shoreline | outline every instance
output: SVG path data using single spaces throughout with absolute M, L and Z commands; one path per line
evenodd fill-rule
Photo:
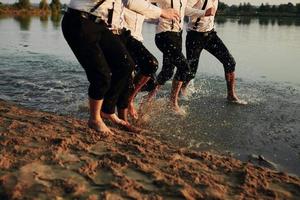
M 24 15 L 35 16 L 40 16 L 51 15 L 52 13 L 50 9 L 46 10 L 38 9 L 40 8 L 22 9 L 17 9 L 6 7 L 2 8 L 0 8 L 0 16 L 20 16 Z M 278 18 L 282 17 L 287 18 L 293 18 L 300 19 L 300 15 L 299 14 L 289 13 L 243 13 L 239 12 L 235 13 L 227 13 L 219 12 L 218 11 L 217 16 L 224 17 L 254 17 L 252 18 L 261 17 Z M 58 14 L 62 14 L 65 12 L 60 12 L 62 13 L 55 13 L 56 15 Z
M 4 8 L 0 8 L 0 16 L 33 16 L 47 16 L 52 14 L 51 11 L 52 10 L 44 10 L 36 8 L 28 9 L 18 9 Z
M 296 176 L 247 163 L 228 156 L 223 156 L 207 152 L 199 152 L 176 147 L 143 134 L 138 134 L 122 131 L 112 128 L 114 135 L 105 135 L 97 133 L 86 126 L 86 121 L 25 108 L 6 101 L 0 100 L 0 158 L 0 199 L 7 199 L 41 198 L 50 199 L 76 198 L 83 199 L 122 199 L 126 198 L 137 199 L 284 199 L 300 199 L 300 178 Z

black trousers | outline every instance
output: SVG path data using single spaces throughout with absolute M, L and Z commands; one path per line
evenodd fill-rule
M 180 81 L 188 81 L 191 79 L 190 68 L 186 58 L 185 57 L 182 52 L 182 32 L 174 32 L 166 31 L 168 32 L 163 32 L 155 35 L 155 42 L 160 51 L 163 53 L 163 64 L 161 72 L 158 74 L 157 79 L 157 84 L 161 85 L 165 84 L 165 82 L 172 78 L 174 71 L 175 66 L 177 69 L 174 79 Z
M 80 14 L 74 13 L 65 13 L 62 23 L 62 30 L 65 38 L 79 62 L 85 70 L 89 83 L 90 83 L 88 93 L 90 98 L 97 100 L 100 100 L 104 98 L 103 111 L 107 113 L 114 113 L 117 102 L 120 95 L 128 82 L 128 80 L 134 67 L 134 63 L 125 46 L 117 35 L 112 34 L 111 30 L 108 30 L 104 22 L 100 23 L 96 23 L 88 19 L 83 18 Z
M 128 50 L 134 61 L 136 66 L 135 70 L 145 76 L 152 76 L 152 74 L 156 73 L 156 72 L 158 68 L 158 62 L 156 58 L 151 53 L 143 44 L 141 41 L 139 41 L 130 35 L 131 36 L 126 37 L 125 35 L 124 41 L 125 45 Z
M 129 34 L 131 33 L 129 32 L 124 32 L 124 33 L 120 35 L 120 36 L 126 47 L 133 59 L 135 63 L 135 70 L 137 75 L 133 78 L 139 78 L 141 74 L 142 75 L 147 76 L 153 78 L 153 73 L 154 75 L 158 68 L 158 62 L 157 60 L 142 43 L 142 42 L 137 40 Z M 128 100 L 131 93 L 133 92 L 134 88 L 134 80 L 130 79 L 129 83 L 127 86 L 127 90 L 125 89 L 120 96 L 117 105 L 119 109 L 124 109 L 128 107 Z
M 228 73 L 236 71 L 235 70 L 236 63 L 233 57 L 225 45 L 219 37 L 218 37 L 216 32 L 214 31 L 209 32 L 205 33 L 194 31 L 189 31 L 187 32 L 186 41 L 186 49 L 187 59 L 190 65 L 192 76 L 192 78 L 196 78 L 195 77 L 198 67 L 200 55 L 203 49 L 207 50 L 210 53 L 218 59 L 223 65 L 225 73 Z

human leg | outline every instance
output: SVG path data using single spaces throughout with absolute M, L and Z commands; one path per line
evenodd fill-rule
M 166 53 L 171 57 L 172 56 L 171 62 L 177 69 L 175 75 L 173 79 L 171 92 L 170 99 L 171 104 L 172 108 L 175 112 L 180 114 L 184 114 L 184 111 L 179 107 L 178 102 L 178 96 L 184 82 L 188 82 L 192 77 L 190 67 L 187 60 L 183 54 L 182 51 L 182 40 L 181 33 L 178 33 L 172 37 L 172 44 L 173 48 L 169 49 Z
M 135 81 L 134 88 L 129 97 L 129 105 L 128 107 L 129 113 L 133 118 L 137 119 L 138 115 L 136 110 L 134 106 L 134 99 L 138 93 L 143 87 L 150 79 L 153 74 L 157 71 L 158 67 L 158 63 L 157 59 L 153 56 L 141 42 L 132 37 L 129 37 L 127 41 L 126 46 L 136 65 L 138 72 L 138 76 L 139 76 Z
M 204 41 L 201 35 L 202 34 L 195 31 L 189 31 L 187 32 L 186 41 L 186 50 L 187 60 L 189 64 L 191 75 L 190 80 L 194 79 L 198 69 L 199 61 L 200 56 L 203 49 Z M 189 81 L 183 82 L 181 92 L 181 93 L 183 96 L 187 96 L 187 90 L 189 83 Z
M 182 52 L 182 32 L 165 32 L 156 35 L 155 41 L 157 46 L 163 53 L 163 64 L 161 72 L 158 74 L 157 81 L 158 85 L 162 85 L 168 80 L 172 77 L 175 66 L 177 70 L 173 80 L 172 88 L 170 98 L 172 109 L 176 111 L 180 110 L 178 103 L 178 96 L 183 82 L 190 80 L 190 68 L 188 63 Z M 152 96 L 156 91 L 154 90 L 151 94 Z
M 93 129 L 99 132 L 108 133 L 112 134 L 111 130 L 107 127 L 103 121 L 101 116 L 100 115 L 101 108 L 103 103 L 103 99 L 101 100 L 96 100 L 89 98 L 90 116 L 90 118 L 88 122 L 88 126 Z
M 227 100 L 232 103 L 239 104 L 246 104 L 248 103 L 244 101 L 239 99 L 236 93 L 235 86 L 236 86 L 235 73 L 235 69 L 236 63 L 233 57 L 223 42 L 217 35 L 214 31 L 208 37 L 210 37 L 206 44 L 205 49 L 213 55 L 223 64 L 227 89 Z
M 105 58 L 103 52 L 98 43 L 101 37 L 103 32 L 106 28 L 102 24 L 97 24 L 74 14 L 66 13 L 63 19 L 62 23 L 62 27 L 63 33 L 65 38 L 80 64 L 81 64 L 85 71 L 90 84 L 88 94 L 89 94 L 90 116 L 88 123 L 89 126 L 97 131 L 107 133 L 112 133 L 109 129 L 105 124 L 102 119 L 100 115 L 100 111 L 103 103 L 103 98 L 109 87 L 110 83 L 110 70 Z
M 108 41 L 102 41 L 103 43 L 101 45 L 106 58 L 108 63 L 111 68 L 112 73 L 111 78 L 111 86 L 105 96 L 104 101 L 102 112 L 109 114 L 115 113 L 116 104 L 117 104 L 119 97 L 124 90 L 125 86 L 126 88 L 134 66 L 134 62 L 122 41 L 120 39 L 118 35 L 113 35 L 114 40 Z

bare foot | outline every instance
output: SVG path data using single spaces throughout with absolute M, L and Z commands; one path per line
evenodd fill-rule
M 146 102 L 151 102 L 157 93 L 161 86 L 162 85 L 156 85 L 156 86 L 153 90 L 148 93 L 149 94 L 145 96 L 144 99 Z
M 113 134 L 113 132 L 107 127 L 103 121 L 101 121 L 89 120 L 88 123 L 89 128 L 90 128 L 98 132 L 100 132 L 106 134 Z
M 130 102 L 128 108 L 129 114 L 132 118 L 133 116 L 133 119 L 137 120 L 138 118 L 138 114 L 134 106 L 133 102 Z
M 108 120 L 114 124 L 119 125 L 126 125 L 127 123 L 127 122 L 119 118 L 115 113 L 111 114 L 106 114 L 108 113 L 101 112 L 101 116 L 103 119 L 107 119 Z
M 249 103 L 245 101 L 240 99 L 236 96 L 228 96 L 227 99 L 228 102 L 232 104 L 241 105 L 246 105 Z
M 135 133 L 139 133 L 143 131 L 144 130 L 140 128 L 132 125 L 129 123 L 127 123 L 127 125 L 118 126 L 121 127 L 119 128 L 126 131 Z
M 171 109 L 173 110 L 175 114 L 182 116 L 186 116 L 187 114 L 185 110 L 181 108 L 177 105 L 171 105 Z
M 182 87 L 180 91 L 180 94 L 185 97 L 189 96 L 188 95 L 188 92 L 186 87 Z
M 109 114 L 101 112 L 101 117 L 110 121 L 114 124 L 118 126 L 123 130 L 133 132 L 138 133 L 142 131 L 142 129 L 140 129 L 121 119 L 114 113 L 115 114 Z

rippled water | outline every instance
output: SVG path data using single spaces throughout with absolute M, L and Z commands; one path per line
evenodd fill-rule
M 299 165 L 300 161 L 300 71 L 298 61 L 300 54 L 300 42 L 298 38 L 300 33 L 300 20 L 285 20 L 240 18 L 234 19 L 218 18 L 217 32 L 227 45 L 237 61 L 238 87 L 238 92 L 241 98 L 247 100 L 250 104 L 244 107 L 227 104 L 225 100 L 225 86 L 222 67 L 218 61 L 207 53 L 203 52 L 195 84 L 196 92 L 187 100 L 182 99 L 180 102 L 189 114 L 184 118 L 175 116 L 162 106 L 170 89 L 170 82 L 165 85 L 159 95 L 159 99 L 149 112 L 150 118 L 148 122 L 154 136 L 177 144 L 195 149 L 215 150 L 224 153 L 229 153 L 244 160 L 253 159 L 257 155 L 262 155 L 268 160 L 275 163 L 278 169 L 300 175 Z M 83 118 L 87 118 L 87 97 L 86 93 L 88 85 L 84 73 L 63 38 L 60 28 L 60 19 L 31 17 L 17 18 L 0 18 L 0 98 L 18 103 L 29 107 Z M 161 60 L 162 55 L 154 45 L 154 33 L 155 25 L 146 23 L 144 27 L 145 45 Z

